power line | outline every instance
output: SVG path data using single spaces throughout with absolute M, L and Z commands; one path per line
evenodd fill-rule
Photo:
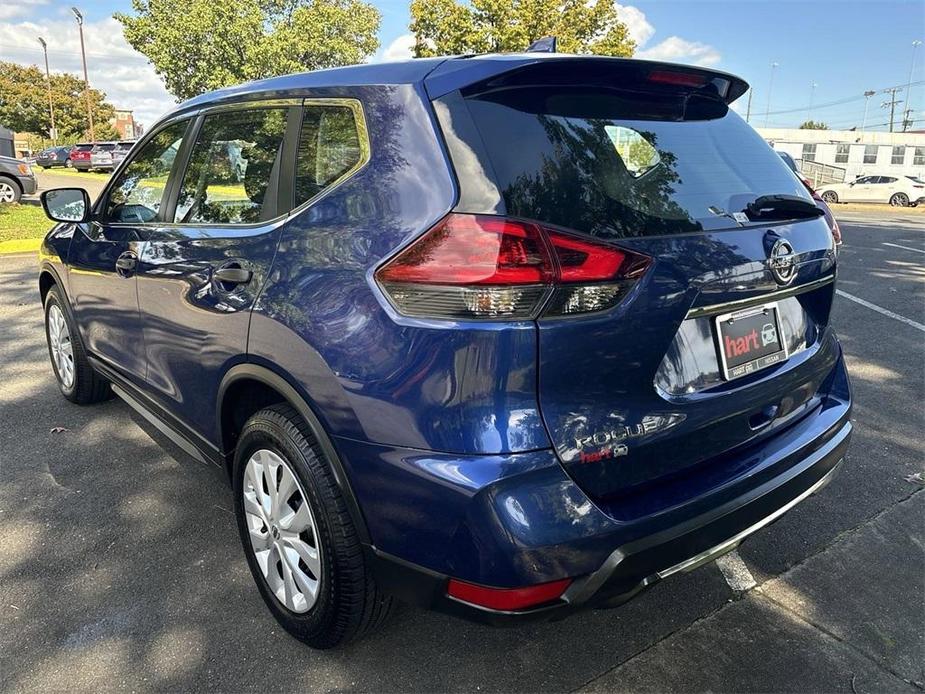
M 830 102 L 819 104 L 814 104 L 812 109 L 826 108 L 846 104 L 855 101 L 859 101 L 865 98 L 862 94 L 854 97 L 849 97 Z M 780 115 L 800 112 L 808 110 L 808 105 L 804 105 L 796 108 L 775 111 L 771 111 L 768 115 Z M 895 85 L 893 86 L 876 90 L 882 93 L 887 93 L 893 89 L 903 89 L 906 85 Z M 911 82 L 909 86 L 915 86 L 925 84 L 925 80 L 918 80 L 920 81 Z

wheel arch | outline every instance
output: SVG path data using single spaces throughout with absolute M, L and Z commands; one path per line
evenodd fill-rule
M 23 185 L 13 176 L 8 175 L 4 173 L 0 173 L 0 179 L 7 181 L 11 183 L 19 190 L 21 195 L 24 193 Z
M 348 509 L 362 543 L 369 545 L 371 541 L 365 520 L 338 453 L 320 420 L 302 395 L 284 376 L 264 366 L 245 362 L 232 367 L 223 377 L 217 394 L 216 423 L 220 447 L 230 476 L 236 437 L 235 428 L 238 424 L 236 418 L 241 419 L 236 406 L 242 393 L 247 390 L 254 398 L 248 401 L 248 409 L 254 412 L 272 404 L 284 402 L 292 407 L 299 413 L 327 458 L 339 489 L 344 496 Z

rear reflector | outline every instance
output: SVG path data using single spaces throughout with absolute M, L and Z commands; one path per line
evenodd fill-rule
M 559 598 L 571 583 L 571 579 L 565 579 L 519 588 L 496 588 L 483 586 L 450 578 L 447 589 L 447 595 L 461 601 L 479 606 L 497 610 L 518 610 L 536 606 L 551 602 Z
M 484 215 L 454 214 L 447 216 L 424 235 L 377 271 L 376 279 L 397 310 L 404 315 L 441 318 L 530 319 L 541 315 L 561 315 L 602 310 L 615 305 L 646 270 L 652 260 L 644 256 L 529 222 Z

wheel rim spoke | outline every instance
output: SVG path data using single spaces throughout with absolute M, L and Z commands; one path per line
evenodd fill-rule
M 302 486 L 288 462 L 275 452 L 265 449 L 261 449 L 254 452 L 247 461 L 243 481 L 243 504 L 250 545 L 258 566 L 271 592 L 286 608 L 294 612 L 306 612 L 315 604 L 319 591 L 322 573 L 322 559 L 313 515 Z
M 59 380 L 66 388 L 70 388 L 74 382 L 75 372 L 73 347 L 66 321 L 60 308 L 56 305 L 52 305 L 49 310 L 48 317 L 48 334 L 52 357 Z

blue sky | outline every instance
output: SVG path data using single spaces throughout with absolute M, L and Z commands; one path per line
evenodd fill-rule
M 621 15 L 640 45 L 639 56 L 708 65 L 744 76 L 754 87 L 751 124 L 764 126 L 772 61 L 776 63 L 768 124 L 794 127 L 809 116 L 808 103 L 815 102 L 812 117 L 838 128 L 861 124 L 865 106 L 863 91 L 907 84 L 913 53 L 912 40 L 925 40 L 925 2 L 893 0 L 855 2 L 820 0 L 746 0 L 730 1 L 629 0 L 621 3 Z M 91 85 L 104 89 L 119 108 L 135 108 L 138 119 L 149 124 L 173 102 L 146 61 L 126 45 L 111 13 L 130 10 L 129 0 L 0 0 L 0 59 L 35 64 L 43 57 L 34 36 L 42 33 L 49 42 L 52 70 L 80 71 L 78 42 L 69 6 L 77 3 L 84 14 Z M 382 13 L 381 48 L 375 59 L 403 57 L 408 50 L 408 0 L 372 0 Z M 885 130 L 889 112 L 880 105 L 890 97 L 879 93 L 869 99 L 868 128 Z M 911 102 L 917 129 L 925 129 L 925 84 L 912 87 Z M 918 47 L 914 81 L 925 80 L 925 46 Z M 744 97 L 736 107 L 744 114 L 747 101 Z M 828 107 L 823 104 L 850 99 L 845 103 Z M 897 98 L 906 100 L 905 89 Z

